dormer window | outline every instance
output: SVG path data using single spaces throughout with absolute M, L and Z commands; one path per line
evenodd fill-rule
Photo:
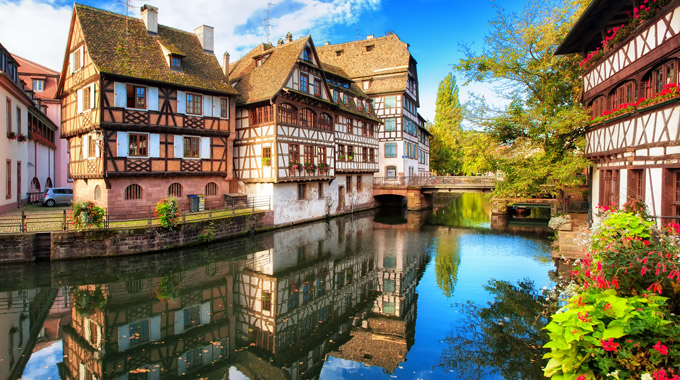
M 33 78 L 32 85 L 32 90 L 35 92 L 43 92 L 44 90 L 44 80 L 34 79 Z
M 180 56 L 176 55 L 170 55 L 170 67 L 171 69 L 181 71 L 182 69 L 182 60 Z
M 260 67 L 262 65 L 263 61 L 264 60 L 260 57 L 256 58 L 255 59 L 255 63 L 256 67 Z
M 309 62 L 311 62 L 311 49 L 308 47 L 307 46 L 304 50 L 304 55 L 303 53 L 304 61 Z
M 369 52 L 373 50 L 374 46 L 375 45 L 366 45 L 365 48 L 366 52 Z

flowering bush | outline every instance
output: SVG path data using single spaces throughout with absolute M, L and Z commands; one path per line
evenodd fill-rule
M 294 175 L 295 174 L 302 171 L 303 166 L 301 163 L 297 162 L 291 162 L 288 167 L 290 172 L 290 174 Z
M 309 175 L 309 173 L 313 173 L 316 169 L 316 165 L 313 163 L 306 163 L 304 164 L 305 170 Z
M 79 201 L 72 204 L 71 208 L 72 212 L 71 219 L 72 224 L 78 231 L 82 231 L 83 229 L 92 227 L 101 228 L 103 224 L 105 212 L 103 208 L 96 206 L 92 201 Z
M 319 173 L 322 175 L 327 174 L 330 168 L 330 166 L 326 163 L 320 163 L 318 166 Z
M 180 211 L 179 206 L 177 200 L 173 197 L 168 197 L 170 198 L 160 200 L 157 204 L 154 213 L 155 217 L 158 218 L 161 225 L 164 228 L 171 230 L 175 228 L 179 225 Z
M 601 122 L 643 109 L 652 105 L 666 101 L 680 96 L 680 87 L 674 83 L 664 85 L 664 89 L 653 97 L 649 98 L 641 97 L 636 102 L 623 104 L 618 107 L 611 110 L 605 110 L 602 114 L 591 118 L 591 124 L 597 124 Z

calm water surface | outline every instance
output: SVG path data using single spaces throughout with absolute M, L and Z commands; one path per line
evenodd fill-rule
M 536 320 L 535 289 L 550 285 L 549 242 L 536 234 L 517 234 L 491 229 L 490 206 L 480 194 L 469 194 L 436 203 L 432 212 L 415 213 L 396 210 L 380 210 L 192 249 L 138 257 L 0 267 L 0 360 L 0 379 L 197 379 L 336 379 L 359 378 L 386 379 L 498 379 L 539 378 L 540 371 L 533 333 L 526 322 Z

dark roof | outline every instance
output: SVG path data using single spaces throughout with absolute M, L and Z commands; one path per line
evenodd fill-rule
M 92 60 L 99 72 L 127 77 L 172 84 L 185 87 L 224 93 L 236 94 L 236 90 L 228 83 L 214 54 L 204 52 L 196 34 L 164 26 L 158 24 L 158 36 L 151 36 L 142 20 L 82 5 L 76 3 L 75 12 L 80 23 L 88 50 Z M 160 43 L 170 52 L 184 56 L 181 73 L 170 69 Z
M 415 63 L 409 52 L 409 45 L 401 41 L 395 33 L 387 36 L 338 44 L 321 46 L 317 47 L 317 52 L 322 62 L 342 68 L 353 80 L 378 76 L 384 76 L 388 74 L 398 74 L 393 77 L 375 78 L 371 82 L 370 86 L 366 93 L 371 94 L 389 92 L 404 91 L 406 87 L 407 72 L 412 60 Z
M 331 82 L 327 82 L 330 89 L 346 92 L 365 101 L 370 100 L 372 104 L 372 99 L 354 82 L 342 68 L 322 62 L 321 63 L 322 67 L 327 74 L 341 78 L 349 83 L 349 88 L 335 84 Z M 345 107 L 340 96 L 337 103 L 333 102 L 333 98 L 331 96 L 331 101 L 338 106 L 341 110 L 379 122 L 382 121 L 374 115 L 374 108 L 359 110 L 356 102 L 352 100 L 348 100 L 348 107 Z
M 310 38 L 307 36 L 277 47 L 267 44 L 260 44 L 236 62 L 230 66 L 230 73 L 229 80 L 239 92 L 238 103 L 251 103 L 271 99 L 282 89 L 294 65 Z M 269 55 L 261 66 L 256 67 L 254 57 Z
M 578 20 L 558 47 L 555 54 L 581 53 L 591 51 L 599 47 L 602 40 L 602 31 L 628 22 L 629 18 L 626 12 L 632 12 L 634 5 L 632 0 L 593 0 Z

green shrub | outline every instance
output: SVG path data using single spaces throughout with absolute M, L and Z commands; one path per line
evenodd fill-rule
M 179 207 L 177 200 L 173 197 L 168 197 L 170 198 L 160 200 L 157 204 L 154 213 L 155 217 L 158 218 L 160 223 L 162 227 L 168 230 L 172 230 L 178 226 L 181 213 Z
M 71 208 L 72 212 L 71 221 L 73 226 L 79 231 L 81 231 L 86 228 L 93 228 L 91 227 L 101 228 L 103 225 L 105 212 L 103 208 L 96 206 L 92 201 L 82 201 L 82 200 L 72 204 Z
M 84 316 L 89 316 L 102 309 L 106 303 L 106 298 L 100 285 L 98 285 L 92 290 L 85 288 L 75 288 L 72 293 L 73 301 L 72 301 L 75 309 L 78 313 Z

